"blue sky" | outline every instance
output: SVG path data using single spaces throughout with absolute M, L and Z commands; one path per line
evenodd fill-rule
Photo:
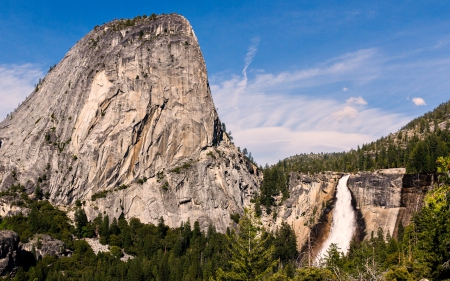
M 135 16 L 176 12 L 185 16 L 191 23 L 199 40 L 207 65 L 213 97 L 221 118 L 232 132 L 237 146 L 246 147 L 260 164 L 274 163 L 280 159 L 299 153 L 342 151 L 369 142 L 398 129 L 408 121 L 432 109 L 450 97 L 450 1 L 374 1 L 370 4 L 365 1 L 106 1 L 37 1 L 2 0 L 0 6 L 0 120 L 31 92 L 38 79 L 44 76 L 50 65 L 57 63 L 72 46 L 95 26 L 117 18 L 130 18 Z

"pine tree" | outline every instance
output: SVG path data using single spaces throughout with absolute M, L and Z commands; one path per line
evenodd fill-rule
M 276 233 L 276 237 L 274 241 L 275 249 L 275 258 L 280 260 L 284 265 L 290 260 L 295 260 L 298 254 L 297 250 L 296 237 L 294 230 L 285 222 L 283 222 L 280 229 Z
M 231 257 L 229 262 L 231 266 L 230 271 L 224 272 L 220 267 L 217 274 L 217 280 L 240 280 L 244 281 L 259 280 L 268 280 L 273 274 L 273 269 L 276 265 L 277 261 L 272 259 L 274 248 L 273 246 L 267 247 L 269 237 L 263 228 L 261 223 L 252 212 L 246 210 L 239 222 L 239 228 L 237 232 L 233 231 L 228 238 L 229 244 L 229 250 Z
M 75 221 L 76 229 L 78 237 L 82 237 L 83 226 L 84 227 L 86 227 L 88 223 L 88 220 L 85 212 L 84 209 L 80 208 L 78 208 L 75 212 Z

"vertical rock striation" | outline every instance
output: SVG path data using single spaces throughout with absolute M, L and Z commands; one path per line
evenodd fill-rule
M 366 237 L 370 237 L 372 233 L 376 234 L 379 228 L 382 228 L 385 236 L 388 232 L 396 237 L 399 224 L 408 225 L 413 214 L 421 209 L 423 205 L 423 199 L 426 193 L 433 185 L 433 175 L 415 175 L 405 174 L 405 168 L 399 168 L 397 169 L 386 169 L 373 172 L 361 172 L 351 175 L 348 182 L 348 186 L 352 193 L 357 211 L 361 213 L 364 220 Z
M 200 221 L 203 227 L 213 222 L 223 232 L 230 221 L 229 214 L 241 211 L 256 191 L 261 179 L 260 172 L 229 141 L 221 129 L 221 124 L 211 96 L 205 63 L 195 34 L 188 21 L 182 16 L 172 14 L 154 17 L 115 21 L 96 28 L 79 41 L 48 74 L 19 108 L 0 124 L 0 189 L 5 190 L 16 184 L 22 184 L 30 195 L 38 185 L 54 204 L 65 205 L 72 204 L 78 199 L 86 202 L 84 206 L 90 219 L 104 212 L 111 218 L 123 215 L 127 218 L 138 217 L 144 222 L 156 222 L 160 216 L 171 226 L 177 226 L 188 219 Z

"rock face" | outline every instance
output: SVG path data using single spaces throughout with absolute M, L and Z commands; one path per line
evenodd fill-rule
M 335 196 L 335 192 L 338 181 L 342 174 L 331 172 L 315 175 L 308 175 L 292 172 L 289 177 L 289 190 L 290 198 L 284 201 L 281 206 L 277 207 L 274 211 L 278 214 L 275 219 L 270 215 L 266 215 L 263 219 L 264 224 L 269 227 L 272 231 L 275 230 L 284 222 L 288 223 L 295 231 L 297 238 L 297 245 L 299 249 L 305 247 L 311 237 L 311 245 L 317 245 L 323 242 L 326 238 L 329 232 L 331 224 L 331 211 L 333 207 L 333 200 Z
M 20 201 L 21 200 L 18 200 L 12 196 L 3 196 L 1 197 L 0 198 L 0 215 L 1 217 L 18 215 L 19 214 L 28 215 L 30 209 L 27 208 L 22 206 L 18 206 Z
M 434 176 L 417 174 L 415 175 L 405 174 L 405 169 L 386 169 L 373 172 L 361 172 L 350 175 L 347 185 L 353 196 L 352 203 L 356 211 L 356 240 L 369 239 L 373 231 L 375 236 L 379 228 L 383 229 L 384 235 L 388 232 L 396 237 L 399 224 L 408 225 L 413 214 L 422 207 L 424 197 L 427 191 L 433 186 Z M 331 227 L 336 189 L 338 181 L 342 174 L 329 172 L 321 174 L 310 175 L 300 174 L 292 172 L 289 178 L 289 186 L 290 198 L 286 200 L 279 206 L 275 208 L 276 218 L 271 215 L 265 215 L 262 222 L 273 231 L 277 229 L 283 221 L 289 223 L 293 228 L 297 236 L 297 246 L 303 253 L 310 252 L 314 255 L 328 236 Z M 311 249 L 306 249 L 311 245 Z
M 0 190 L 6 190 L 15 184 L 22 184 L 30 195 L 38 185 L 54 204 L 65 205 L 72 204 L 78 199 L 86 201 L 85 208 L 90 219 L 104 212 L 111 218 L 123 214 L 126 218 L 137 217 L 142 221 L 156 223 L 160 216 L 171 226 L 177 226 L 188 218 L 192 221 L 199 220 L 203 228 L 213 222 L 221 232 L 229 225 L 231 213 L 240 212 L 257 190 L 261 177 L 260 172 L 229 141 L 224 133 L 211 97 L 205 64 L 194 32 L 188 21 L 181 16 L 172 14 L 142 19 L 114 21 L 96 28 L 79 41 L 42 81 L 35 90 L 7 119 L 0 123 Z
M 405 169 L 400 168 L 398 169 L 390 169 L 380 170 L 373 172 L 362 172 L 351 175 L 348 182 L 348 187 L 352 193 L 356 209 L 361 214 L 365 224 L 365 230 L 366 238 L 371 236 L 373 231 L 376 236 L 377 230 L 381 227 L 385 235 L 388 232 L 396 237 L 399 224 L 408 225 L 413 214 L 418 211 L 422 207 L 425 194 L 433 185 L 434 181 L 434 175 L 415 175 L 405 174 Z
M 48 235 L 44 234 L 36 234 L 28 243 L 24 243 L 20 245 L 21 250 L 29 252 L 35 252 L 36 256 L 34 257 L 38 260 L 41 259 L 45 256 L 53 255 L 54 256 L 61 257 L 65 255 L 65 245 L 62 241 L 55 239 Z
M 0 276 L 4 275 L 8 272 L 12 272 L 17 267 L 17 263 L 18 249 L 19 238 L 18 234 L 12 231 L 8 230 L 2 230 L 0 233 Z

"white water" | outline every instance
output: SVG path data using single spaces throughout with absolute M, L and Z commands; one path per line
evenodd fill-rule
M 340 252 L 347 253 L 356 227 L 355 220 L 355 213 L 351 204 L 352 197 L 347 185 L 349 175 L 345 175 L 338 182 L 336 198 L 337 198 L 335 207 L 332 214 L 333 220 L 329 236 L 323 245 L 317 257 L 317 262 L 324 258 L 329 247 L 333 243 L 337 244 Z

